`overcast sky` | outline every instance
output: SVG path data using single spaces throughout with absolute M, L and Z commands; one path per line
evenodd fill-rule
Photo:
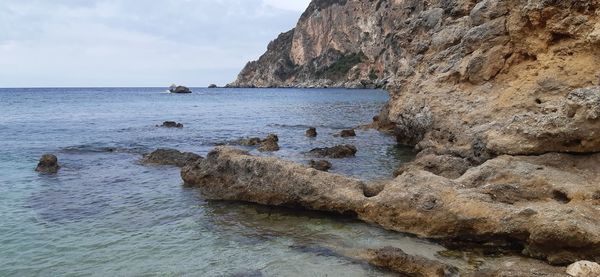
M 211 83 L 222 85 L 232 81 L 247 61 L 257 59 L 266 49 L 267 44 L 279 34 L 294 27 L 300 15 L 311 0 L 95 0 L 0 0 L 0 87 L 81 86 L 168 86 L 173 83 L 195 86 L 205 86 Z

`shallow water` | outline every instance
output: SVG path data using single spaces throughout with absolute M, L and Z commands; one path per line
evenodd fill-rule
M 390 274 L 348 257 L 359 256 L 364 249 L 393 245 L 412 253 L 434 258 L 443 248 L 434 244 L 377 228 L 352 219 L 315 213 L 286 210 L 239 203 L 206 202 L 196 190 L 182 187 L 178 169 L 171 167 L 143 167 L 138 162 L 141 154 L 159 147 L 167 147 L 195 152 L 204 155 L 217 144 L 242 137 L 262 136 L 275 131 L 279 136 L 282 150 L 272 155 L 303 163 L 309 159 L 303 153 L 313 148 L 345 143 L 355 144 L 359 150 L 356 158 L 335 160 L 333 171 L 365 179 L 389 178 L 394 168 L 413 157 L 413 151 L 395 146 L 392 138 L 373 131 L 357 131 L 358 137 L 347 139 L 332 137 L 337 131 L 370 121 L 387 99 L 386 92 L 369 90 L 271 89 L 198 89 L 191 95 L 164 94 L 160 88 L 141 88 L 129 89 L 111 88 L 107 89 L 0 89 L 0 189 L 0 276 L 182 276 L 382 276 Z M 56 153 L 63 167 L 57 176 L 40 175 L 32 171 L 40 155 L 47 152 Z M 174 120 L 185 125 L 184 129 L 163 129 L 154 126 L 166 120 Z M 318 127 L 319 138 L 307 139 L 303 134 L 309 126 Z

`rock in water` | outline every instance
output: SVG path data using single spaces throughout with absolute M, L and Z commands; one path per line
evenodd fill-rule
M 171 128 L 182 128 L 184 127 L 183 124 L 172 121 L 166 121 L 162 123 L 164 124 L 158 126 L 158 127 Z
M 203 158 L 197 154 L 186 152 L 181 152 L 177 150 L 173 149 L 158 149 L 151 153 L 144 155 L 142 159 L 142 164 L 153 165 L 170 165 L 180 167 L 182 167 L 190 163 L 192 163 Z
M 53 174 L 57 173 L 60 168 L 60 166 L 58 163 L 58 159 L 55 155 L 51 154 L 44 154 L 40 159 L 36 168 L 36 171 L 42 173 Z
M 571 276 L 574 277 L 596 277 L 600 276 L 600 264 L 594 262 L 588 261 L 580 261 L 570 265 L 567 269 L 566 273 Z
M 217 88 L 219 87 L 215 84 L 211 84 L 207 87 L 210 88 Z
M 188 87 L 182 86 L 178 86 L 172 85 L 169 90 L 171 93 L 184 94 L 192 93 L 192 92 Z
M 317 137 L 317 132 L 316 128 L 312 127 L 310 128 L 306 131 L 306 136 L 312 138 Z
M 275 134 L 269 134 L 263 141 L 262 140 L 258 149 L 261 152 L 270 152 L 279 151 L 280 149 L 278 142 L 279 140 L 277 135 Z
M 369 251 L 370 258 L 369 263 L 375 266 L 386 268 L 405 275 L 410 276 L 437 277 L 456 277 L 460 276 L 457 268 L 437 261 L 427 259 L 423 257 L 408 255 L 400 249 L 392 247 L 387 247 L 382 249 L 372 250 Z
M 600 164 L 600 154 L 585 156 L 556 154 L 539 157 L 518 157 L 502 156 L 473 168 L 458 179 L 453 180 L 420 170 L 409 170 L 395 179 L 372 185 L 352 178 L 315 170 L 302 165 L 270 157 L 254 157 L 243 151 L 218 146 L 207 158 L 182 168 L 182 177 L 186 185 L 197 187 L 208 199 L 246 201 L 266 205 L 296 207 L 345 214 L 355 214 L 359 219 L 376 224 L 388 229 L 443 241 L 452 241 L 455 246 L 462 241 L 493 245 L 498 248 L 522 246 L 524 255 L 545 259 L 551 263 L 560 265 L 585 259 L 590 260 L 600 260 L 600 229 L 596 225 L 600 218 L 596 206 L 600 201 L 596 191 L 600 172 L 586 171 L 590 182 L 581 187 L 571 185 L 582 164 Z M 549 182 L 549 178 L 554 178 L 556 183 Z
M 347 130 L 342 130 L 339 135 L 340 137 L 344 138 L 351 137 L 355 137 L 356 135 L 355 131 L 354 129 L 351 129 Z
M 342 158 L 354 156 L 357 152 L 357 148 L 355 146 L 351 145 L 340 145 L 336 146 L 327 148 L 316 148 L 310 151 L 309 154 L 312 155 L 321 157 L 338 158 Z
M 318 170 L 327 172 L 328 171 L 332 168 L 332 163 L 326 160 L 317 160 L 319 161 L 314 160 L 310 160 L 309 163 L 309 165 L 310 167 Z

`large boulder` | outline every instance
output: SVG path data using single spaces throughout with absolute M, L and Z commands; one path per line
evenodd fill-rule
M 600 181 L 600 154 L 590 156 L 550 155 L 539 157 L 517 157 L 503 156 L 471 169 L 458 179 L 453 180 L 420 170 L 409 170 L 393 180 L 377 184 L 378 190 L 372 190 L 370 184 L 351 178 L 315 170 L 308 167 L 274 158 L 254 157 L 245 152 L 220 146 L 210 153 L 207 159 L 190 164 L 182 169 L 182 177 L 186 185 L 198 187 L 205 196 L 211 199 L 246 201 L 266 205 L 302 207 L 307 209 L 356 215 L 363 220 L 389 229 L 456 244 L 461 241 L 500 248 L 519 249 L 526 255 L 562 265 L 585 259 L 600 261 L 600 214 L 596 207 L 600 202 L 600 190 L 597 185 Z M 583 173 L 587 177 L 576 177 Z
M 150 153 L 144 155 L 142 159 L 142 163 L 148 165 L 169 165 L 173 166 L 182 167 L 190 163 L 195 162 L 203 158 L 201 156 L 193 153 L 185 152 L 181 152 L 177 150 L 173 149 L 158 149 Z
M 58 163 L 58 159 L 55 155 L 51 154 L 44 154 L 40 159 L 36 168 L 37 172 L 49 174 L 53 174 L 57 173 L 60 168 L 60 166 Z

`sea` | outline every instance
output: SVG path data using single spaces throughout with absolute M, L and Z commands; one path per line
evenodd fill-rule
M 271 156 L 306 164 L 310 158 L 305 153 L 314 148 L 353 143 L 358 149 L 356 157 L 332 160 L 332 172 L 367 180 L 390 179 L 398 166 L 414 158 L 415 150 L 397 145 L 393 137 L 368 129 L 357 129 L 357 137 L 345 138 L 333 136 L 343 130 L 369 123 L 388 99 L 388 93 L 380 90 L 316 89 L 275 89 L 193 88 L 193 94 L 169 94 L 162 88 L 0 88 L 0 276 L 395 276 L 390 272 L 370 266 L 360 258 L 367 249 L 389 246 L 399 247 L 408 253 L 437 259 L 444 248 L 434 243 L 383 229 L 343 216 L 233 202 L 207 201 L 196 189 L 183 187 L 179 168 L 167 166 L 144 166 L 139 162 L 142 155 L 158 148 L 171 148 L 205 155 L 218 145 L 242 138 L 262 137 L 275 132 L 279 137 L 281 150 L 273 153 L 259 153 L 253 148 L 245 148 L 255 155 Z M 34 171 L 38 160 L 45 153 L 56 154 L 62 167 L 57 175 L 43 175 Z M 177 121 L 185 126 L 180 129 L 159 128 L 163 121 Z M 304 135 L 308 127 L 317 127 L 318 138 L 309 138 Z

